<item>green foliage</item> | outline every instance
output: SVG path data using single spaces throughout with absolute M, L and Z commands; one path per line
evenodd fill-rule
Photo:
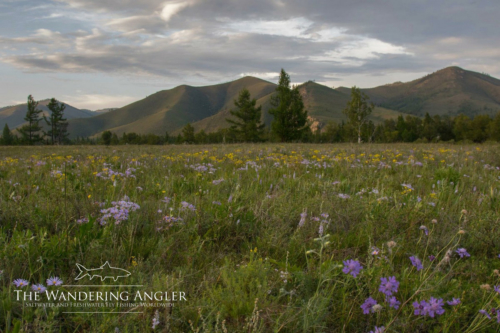
M 358 143 L 362 143 L 362 127 L 366 122 L 368 117 L 372 112 L 374 108 L 374 103 L 368 103 L 369 97 L 358 88 L 354 86 L 351 89 L 351 98 L 343 112 L 347 118 L 349 123 L 356 129 L 358 138 Z
M 182 137 L 184 142 L 189 143 L 195 143 L 195 131 L 193 126 L 189 123 L 182 128 Z
M 385 326 L 389 332 L 495 332 L 499 327 L 495 319 L 489 320 L 477 311 L 499 307 L 498 295 L 493 289 L 499 282 L 497 250 L 500 246 L 498 172 L 495 167 L 500 164 L 499 145 L 406 144 L 357 146 L 348 144 L 320 145 L 279 143 L 251 145 L 149 146 L 10 147 L 0 150 L 0 287 L 0 329 L 6 332 L 115 332 L 151 332 L 152 321 L 157 309 L 160 323 L 155 332 L 368 332 L 376 326 Z M 64 308 L 32 307 L 15 299 L 13 280 L 21 277 L 32 284 L 43 283 L 49 276 L 59 276 L 68 284 L 81 284 L 79 291 L 94 290 L 75 280 L 75 262 L 95 267 L 107 261 L 132 273 L 126 282 L 148 290 L 183 290 L 188 300 L 171 308 L 137 306 L 138 314 L 63 314 Z M 125 221 L 100 225 L 102 211 L 126 195 L 141 207 Z M 449 300 L 460 297 L 462 303 L 457 306 L 444 305 L 445 313 L 434 318 L 414 315 L 413 302 L 431 298 Z M 401 303 L 400 309 L 392 309 L 379 289 L 381 277 L 395 276 L 401 285 L 395 295 Z M 358 260 L 363 267 L 357 277 L 344 273 L 344 260 Z M 360 307 L 369 296 L 382 306 L 378 312 L 364 315 Z M 410 264 L 410 255 L 422 259 L 423 269 L 418 271 Z M 344 133 L 346 125 L 329 124 L 329 133 Z M 472 255 L 461 259 L 455 251 L 463 247 Z M 165 215 L 181 217 L 182 221 L 166 224 Z M 137 140 L 146 138 L 129 132 L 124 138 Z M 195 211 L 183 208 L 183 201 L 194 204 Z M 134 167 L 133 177 L 127 177 L 125 170 Z M 110 169 L 117 173 L 111 178 L 105 177 Z
M 305 109 L 302 97 L 297 87 L 291 87 L 290 78 L 283 68 L 280 73 L 279 83 L 276 89 L 276 93 L 271 97 L 271 104 L 272 108 L 268 111 L 274 118 L 271 124 L 272 132 L 278 137 L 281 142 L 288 142 L 298 140 L 302 137 L 303 133 L 307 128 L 307 112 Z
M 38 104 L 34 99 L 32 95 L 29 94 L 27 104 L 27 112 L 24 118 L 27 123 L 26 125 L 22 126 L 19 130 L 22 136 L 22 140 L 28 144 L 32 145 L 39 142 L 43 139 L 39 133 L 42 129 L 39 123 L 41 119 L 39 115 L 42 111 L 37 108 Z
M 2 138 L 2 144 L 5 145 L 12 145 L 14 142 L 14 137 L 8 125 L 9 124 L 5 124 L 3 131 Z
M 256 99 L 251 99 L 250 93 L 246 88 L 240 91 L 237 101 L 234 99 L 234 103 L 237 108 L 236 110 L 231 110 L 230 114 L 237 118 L 237 120 L 229 119 L 225 119 L 228 123 L 232 124 L 231 128 L 240 139 L 245 142 L 257 142 L 262 140 L 263 131 L 265 124 L 261 124 L 261 106 L 256 107 Z
M 63 118 L 64 116 L 64 111 L 66 107 L 63 103 L 59 103 L 55 98 L 52 98 L 47 106 L 49 108 L 50 112 L 49 118 L 43 116 L 44 119 L 49 128 L 48 132 L 44 133 L 47 137 L 48 136 L 52 145 L 56 143 L 61 144 L 67 141 L 69 134 L 67 129 L 68 127 L 67 119 Z
M 108 131 L 104 131 L 101 135 L 101 139 L 104 145 L 110 145 L 111 143 L 112 136 L 112 132 Z

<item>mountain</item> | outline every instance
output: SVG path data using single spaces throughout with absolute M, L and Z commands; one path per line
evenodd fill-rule
M 500 80 L 488 75 L 466 70 L 458 67 L 448 67 L 416 80 L 405 83 L 399 82 L 368 89 L 362 89 L 376 105 L 402 112 L 419 116 L 424 116 L 427 112 L 431 115 L 446 115 L 455 116 L 461 113 L 471 116 L 478 114 L 486 114 L 493 115 L 500 110 Z M 336 90 L 347 94 L 351 89 L 342 87 Z
M 118 109 L 111 110 L 106 113 L 91 118 L 79 119 L 74 119 L 69 122 L 69 131 L 73 137 L 99 136 L 104 130 L 109 130 L 119 135 L 129 132 L 133 132 L 142 134 L 151 133 L 163 135 L 167 132 L 172 135 L 178 134 L 187 123 L 191 123 L 197 131 L 202 130 L 210 132 L 223 128 L 230 127 L 225 118 L 231 118 L 230 110 L 234 108 L 234 101 L 243 88 L 249 89 L 252 97 L 257 99 L 257 105 L 262 106 L 262 119 L 268 126 L 271 122 L 273 117 L 267 113 L 271 107 L 270 100 L 276 88 L 276 84 L 253 77 L 248 76 L 231 82 L 211 86 L 195 87 L 184 85 L 168 90 L 160 91 L 141 100 Z M 303 98 L 311 120 L 321 127 L 329 121 L 341 121 L 346 119 L 342 112 L 347 102 L 351 98 L 349 94 L 310 81 L 298 86 Z M 378 106 L 371 117 L 376 123 L 388 118 L 397 117 L 400 113 Z
M 168 90 L 161 91 L 126 106 L 95 117 L 82 119 L 75 119 L 69 122 L 69 131 L 73 137 L 80 136 L 84 137 L 98 135 L 105 130 L 109 130 L 120 135 L 126 132 L 134 132 L 143 134 L 150 133 L 164 135 L 167 130 L 171 134 L 188 123 L 193 123 L 222 112 L 228 112 L 233 106 L 233 102 L 243 88 L 247 88 L 253 97 L 259 99 L 272 94 L 276 88 L 275 84 L 253 77 L 245 77 L 238 80 L 216 85 L 201 87 L 195 87 L 184 85 Z M 225 121 L 215 127 L 225 126 Z
M 302 95 L 305 107 L 308 111 L 309 119 L 315 123 L 315 126 L 323 127 L 329 121 L 335 121 L 337 123 L 348 120 L 342 112 L 350 98 L 350 89 L 348 94 L 311 81 L 309 81 L 299 86 L 299 91 Z M 207 132 L 211 132 L 220 128 L 229 127 L 225 119 L 231 117 L 229 110 L 235 106 L 231 103 L 229 107 L 211 116 L 194 123 L 193 125 L 196 131 L 203 130 Z M 381 107 L 376 107 L 370 117 L 370 119 L 377 123 L 390 118 L 396 118 L 402 113 Z M 268 95 L 257 99 L 257 105 L 262 105 L 262 121 L 268 125 L 272 122 L 272 116 L 267 113 L 271 107 L 270 102 L 270 98 L 274 91 L 276 85 L 273 84 L 273 91 Z M 172 133 L 177 135 L 182 130 L 178 129 Z
M 191 123 L 197 131 L 202 130 L 210 132 L 230 126 L 225 119 L 231 117 L 230 110 L 234 108 L 234 102 L 242 88 L 247 88 L 262 108 L 262 119 L 268 126 L 273 119 L 269 113 L 271 97 L 277 85 L 257 78 L 247 76 L 231 82 L 201 87 L 182 85 L 169 90 L 160 91 L 134 103 L 117 109 L 105 109 L 100 112 L 81 110 L 68 106 L 66 112 L 71 137 L 98 137 L 104 130 L 109 130 L 119 135 L 132 132 L 143 134 L 152 133 L 163 136 L 167 132 L 172 135 L 177 135 L 187 123 Z M 369 89 L 362 89 L 377 106 L 370 118 L 376 123 L 387 119 L 409 114 L 423 117 L 427 111 L 431 115 L 449 115 L 454 116 L 461 113 L 471 116 L 478 114 L 496 114 L 500 109 L 500 81 L 487 75 L 465 70 L 458 67 L 449 67 L 407 83 L 398 82 Z M 342 87 L 335 89 L 311 81 L 298 86 L 311 121 L 315 128 L 320 128 L 330 121 L 340 122 L 347 119 L 342 112 L 350 98 L 350 88 Z M 0 109 L 0 126 L 8 122 L 11 129 L 23 123 L 26 105 Z M 41 101 L 40 105 L 43 109 L 48 101 Z
M 25 122 L 23 118 L 25 117 L 27 110 L 27 104 L 20 104 L 20 105 L 4 107 L 5 108 L 0 108 L 0 127 L 3 128 L 6 123 L 8 124 L 11 129 L 13 129 L 24 124 Z M 78 109 L 65 103 L 66 107 L 64 114 L 66 119 L 85 118 L 92 117 L 96 115 L 95 113 L 89 110 Z M 49 116 L 50 112 L 47 106 L 50 101 L 49 98 L 45 100 L 39 101 L 38 108 L 43 111 L 41 115 Z

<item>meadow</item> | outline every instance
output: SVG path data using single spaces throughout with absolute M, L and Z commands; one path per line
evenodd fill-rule
M 0 332 L 500 332 L 500 145 L 393 144 L 379 145 L 242 144 L 236 145 L 2 147 L 0 151 Z M 133 290 L 183 291 L 187 298 L 168 307 L 95 308 L 93 313 L 68 313 L 66 308 L 28 306 L 29 301 L 16 300 L 16 291 L 74 291 L 65 285 L 79 285 L 78 291 L 96 290 L 85 285 L 121 284 L 142 286 Z M 90 269 L 106 263 L 127 270 L 131 275 L 118 282 L 77 280 L 77 262 Z

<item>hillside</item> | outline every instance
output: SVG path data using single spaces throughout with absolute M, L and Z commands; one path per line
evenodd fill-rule
M 309 81 L 299 86 L 299 91 L 303 97 L 304 105 L 313 121 L 317 122 L 320 128 L 330 121 L 340 122 L 347 119 L 342 112 L 350 98 L 350 90 L 348 94 L 311 81 Z M 235 106 L 231 103 L 230 107 L 214 115 L 194 123 L 193 125 L 196 131 L 203 130 L 207 132 L 211 132 L 221 128 L 225 128 L 230 126 L 225 119 L 231 117 L 229 110 Z M 376 107 L 370 119 L 377 123 L 389 118 L 395 118 L 402 113 L 380 107 Z M 271 107 L 270 102 L 270 98 L 274 91 L 273 89 L 272 93 L 257 100 L 257 105 L 262 105 L 262 119 L 265 124 L 269 126 L 272 120 L 272 116 L 267 113 Z M 181 133 L 179 128 L 174 134 Z
M 27 104 L 19 104 L 21 105 L 11 106 L 5 107 L 0 109 L 0 125 L 2 129 L 6 123 L 7 123 L 11 129 L 13 129 L 25 123 L 24 118 L 26 114 L 27 110 Z M 85 110 L 78 109 L 70 105 L 66 104 L 66 108 L 64 112 L 66 119 L 85 118 L 92 117 L 96 115 L 93 111 Z M 38 109 L 43 110 L 42 115 L 49 116 L 50 112 L 47 107 L 47 104 L 51 101 L 48 99 L 40 101 L 39 100 Z
M 141 100 L 126 106 L 92 118 L 70 120 L 69 130 L 72 136 L 92 136 L 100 133 L 105 130 L 109 130 L 120 135 L 125 132 L 164 134 L 167 130 L 170 134 L 181 128 L 188 123 L 193 123 L 222 112 L 228 112 L 239 93 L 243 88 L 247 88 L 253 97 L 260 98 L 270 95 L 275 89 L 275 84 L 253 77 L 245 77 L 238 80 L 222 84 L 202 87 L 195 87 L 183 85 L 170 90 L 160 91 Z
M 449 115 L 454 116 L 461 113 L 471 116 L 478 114 L 487 114 L 492 115 L 500 110 L 500 80 L 487 75 L 462 69 L 458 67 L 448 67 L 419 79 L 405 83 L 400 82 L 363 90 L 375 104 L 394 110 L 419 116 L 423 116 L 427 112 L 432 115 Z M 350 89 L 342 87 L 336 90 L 347 94 Z

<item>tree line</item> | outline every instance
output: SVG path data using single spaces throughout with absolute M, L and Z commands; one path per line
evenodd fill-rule
M 271 97 L 269 114 L 274 117 L 269 128 L 262 121 L 262 109 L 247 89 L 242 89 L 234 102 L 235 108 L 229 111 L 232 117 L 225 119 L 229 126 L 207 134 L 203 129 L 197 132 L 189 122 L 177 136 L 149 134 L 124 133 L 120 136 L 110 131 L 104 131 L 99 138 L 84 138 L 68 139 L 67 122 L 63 117 L 65 106 L 52 98 L 47 106 L 51 113 L 48 118 L 43 116 L 49 131 L 42 131 L 37 103 L 30 94 L 28 98 L 28 110 L 25 118 L 26 124 L 19 129 L 21 139 L 12 134 L 6 124 L 1 141 L 3 145 L 13 144 L 34 144 L 42 142 L 49 144 L 102 144 L 106 145 L 135 144 L 159 145 L 164 144 L 195 144 L 250 142 L 308 142 L 312 143 L 369 142 L 385 143 L 406 142 L 456 142 L 460 141 L 480 143 L 489 140 L 500 141 L 500 110 L 494 118 L 487 115 L 478 115 L 472 118 L 462 114 L 455 117 L 435 115 L 431 117 L 428 113 L 422 118 L 410 115 L 401 115 L 396 119 L 387 119 L 377 125 L 369 119 L 374 107 L 366 94 L 356 87 L 351 88 L 351 97 L 343 112 L 348 120 L 337 123 L 330 121 L 313 132 L 298 86 L 292 86 L 290 76 L 282 68 L 276 92 Z

